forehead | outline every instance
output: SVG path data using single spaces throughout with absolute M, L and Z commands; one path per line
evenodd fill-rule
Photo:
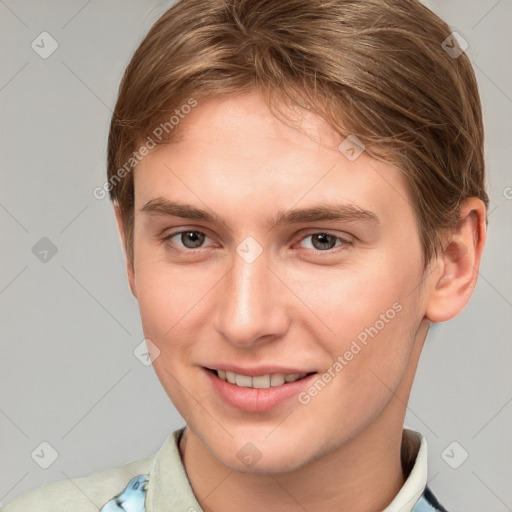
M 238 214 L 242 208 L 248 216 L 251 209 L 270 212 L 290 208 L 294 205 L 305 207 L 325 203 L 343 202 L 371 210 L 403 215 L 404 210 L 412 211 L 406 190 L 405 178 L 397 167 L 371 159 L 364 151 L 353 160 L 338 148 L 344 139 L 324 121 L 313 113 L 301 110 L 287 111 L 292 118 L 291 127 L 275 117 L 258 93 L 247 93 L 228 97 L 212 97 L 202 101 L 180 120 L 176 138 L 173 142 L 153 149 L 138 165 L 135 172 L 136 210 L 157 197 L 167 197 L 204 207 L 207 198 L 209 208 L 228 214 Z M 351 144 L 345 141 L 342 149 Z

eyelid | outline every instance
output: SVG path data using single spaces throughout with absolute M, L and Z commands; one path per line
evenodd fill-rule
M 302 231 L 299 238 L 301 240 L 305 238 L 314 234 L 324 234 L 335 237 L 348 242 L 350 241 L 354 241 L 354 237 L 347 233 L 340 234 L 333 231 L 329 229 L 315 228 L 311 228 Z

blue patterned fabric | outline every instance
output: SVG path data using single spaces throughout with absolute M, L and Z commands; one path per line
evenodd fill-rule
M 145 503 L 145 499 L 149 475 L 139 475 L 131 480 L 122 492 L 103 505 L 99 512 L 146 512 Z M 425 491 L 413 508 L 411 512 L 448 512 L 439 503 L 428 487 L 426 487 Z
M 417 503 L 415 505 L 412 512 L 434 512 L 438 510 L 440 510 L 435 508 L 430 504 L 428 503 L 424 496 L 421 496 Z
M 124 490 L 106 503 L 103 506 L 100 510 L 100 512 L 117 512 L 121 511 L 128 512 L 146 512 L 145 499 L 148 480 L 148 475 L 140 475 L 133 478 L 127 485 Z

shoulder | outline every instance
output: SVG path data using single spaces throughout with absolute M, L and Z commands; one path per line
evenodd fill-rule
M 146 474 L 150 471 L 155 455 L 151 455 L 145 458 L 130 463 L 122 467 L 95 473 L 88 476 L 55 482 L 38 488 L 21 497 L 16 499 L 5 506 L 1 512 L 67 512 L 71 510 L 75 512 L 95 512 L 114 496 L 122 492 L 130 481 L 140 475 Z

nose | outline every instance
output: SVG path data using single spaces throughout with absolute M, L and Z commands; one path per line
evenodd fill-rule
M 265 252 L 250 264 L 236 253 L 233 257 L 233 267 L 217 287 L 215 326 L 218 332 L 230 343 L 238 347 L 247 348 L 259 346 L 264 343 L 275 341 L 284 335 L 289 327 L 289 318 L 286 305 L 289 299 L 286 294 L 287 289 L 274 273 L 268 266 L 268 259 Z

